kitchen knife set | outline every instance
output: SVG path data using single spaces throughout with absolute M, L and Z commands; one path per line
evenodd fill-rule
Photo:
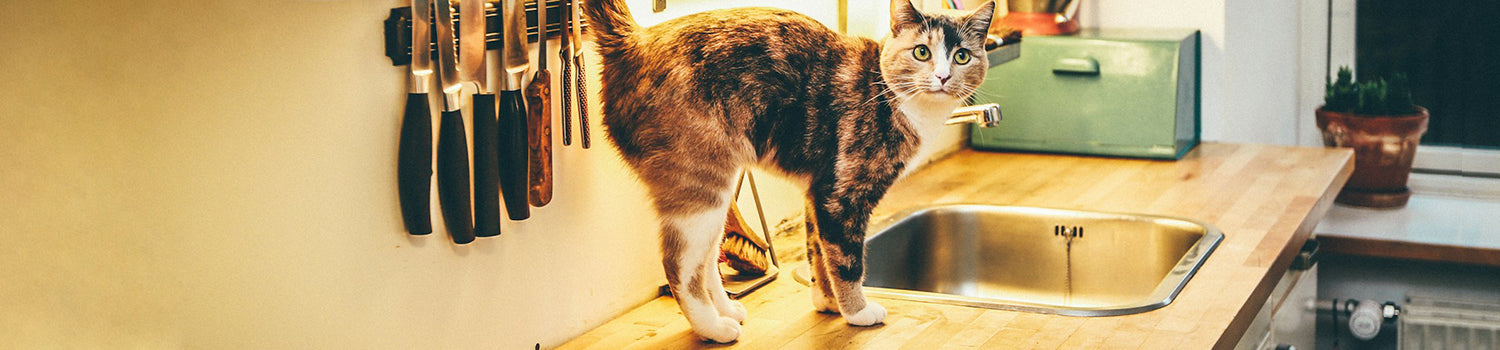
M 477 238 L 500 235 L 500 198 L 511 220 L 524 220 L 530 217 L 530 207 L 543 207 L 552 199 L 551 122 L 551 81 L 547 63 L 547 6 L 537 6 L 538 40 L 537 68 L 529 85 L 522 85 L 529 68 L 525 0 L 499 0 L 500 28 L 494 28 L 500 44 L 499 84 L 490 84 L 486 53 L 492 28 L 487 28 L 486 7 L 496 6 L 484 0 L 411 0 L 409 87 L 400 135 L 398 158 L 398 188 L 404 224 L 411 235 L 431 234 L 430 195 L 433 166 L 432 118 L 427 97 L 435 74 L 442 93 L 437 144 L 437 184 L 440 212 L 455 243 L 466 244 Z M 581 55 L 576 1 L 557 1 L 563 76 L 563 145 L 571 145 L 572 91 L 577 90 L 580 142 L 585 149 L 589 147 L 583 67 Z M 470 106 L 473 132 L 473 165 L 470 169 L 470 144 L 462 115 L 465 83 L 476 87 Z M 453 6 L 458 5 L 458 29 L 455 34 Z

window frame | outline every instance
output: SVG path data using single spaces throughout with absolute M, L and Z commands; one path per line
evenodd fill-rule
M 1327 77 L 1335 73 L 1338 67 L 1346 66 L 1356 70 L 1356 23 L 1357 0 L 1302 1 L 1302 27 L 1300 71 L 1309 73 L 1301 76 L 1300 81 L 1302 122 L 1299 126 L 1298 143 L 1307 146 L 1322 145 L 1322 140 L 1312 110 L 1322 105 Z M 1436 145 L 1422 145 L 1418 149 L 1414 164 L 1417 172 L 1436 174 L 1500 178 L 1500 150 L 1494 150 Z

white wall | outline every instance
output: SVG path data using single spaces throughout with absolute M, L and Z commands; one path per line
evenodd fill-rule
M 1209 141 L 1297 144 L 1298 128 L 1315 127 L 1301 124 L 1299 115 L 1313 112 L 1298 109 L 1299 2 L 1287 0 L 1263 1 L 1230 0 L 1186 1 L 1154 0 L 1082 0 L 1081 20 L 1084 27 L 1199 28 L 1203 34 L 1201 65 L 1202 138 Z

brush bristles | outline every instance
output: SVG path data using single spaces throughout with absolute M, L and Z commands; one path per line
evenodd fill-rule
M 760 275 L 766 273 L 770 265 L 765 250 L 751 242 L 739 233 L 731 231 L 725 235 L 721 248 L 728 259 L 728 265 L 743 274 Z

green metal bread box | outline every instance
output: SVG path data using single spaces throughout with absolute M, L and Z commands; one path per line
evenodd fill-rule
M 1003 110 L 1003 118 L 996 128 L 971 128 L 971 146 L 977 149 L 1078 154 L 1165 159 L 1179 159 L 1199 142 L 1199 31 L 1183 29 L 1086 29 L 1075 35 L 1059 36 L 1027 36 L 1020 43 L 1021 58 L 991 68 L 974 98 L 976 103 L 997 103 Z

